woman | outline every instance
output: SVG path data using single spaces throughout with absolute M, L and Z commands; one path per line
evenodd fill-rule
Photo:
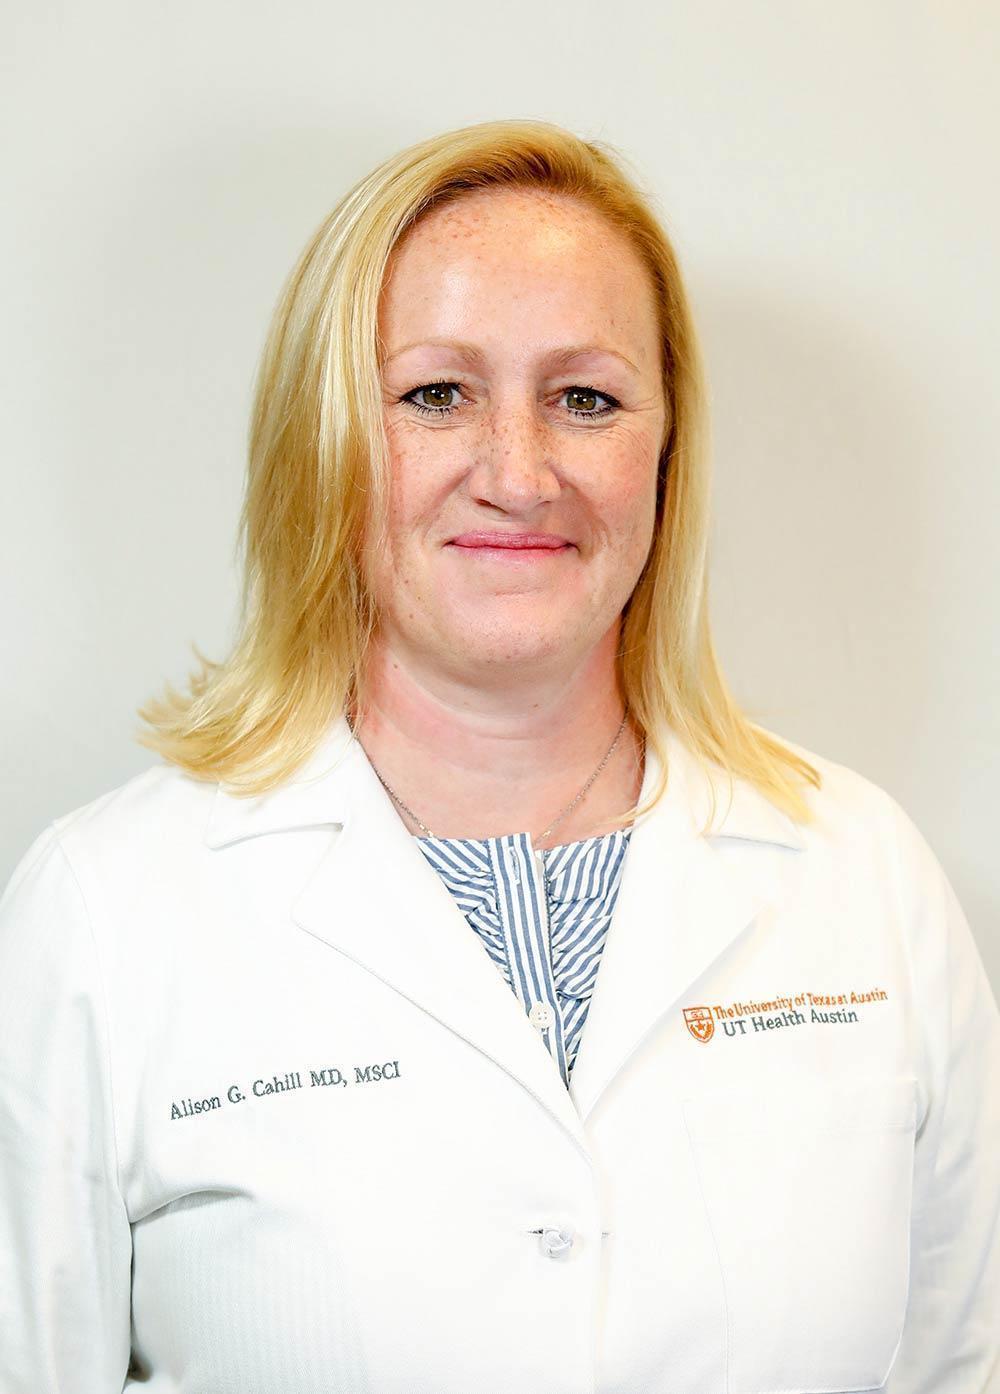
M 1000 1019 L 967 923 L 935 855 L 898 803 L 859 774 L 770 734 L 740 713 L 715 663 L 707 609 L 708 472 L 697 345 L 675 256 L 650 204 L 609 150 L 544 123 L 507 120 L 442 134 L 388 160 L 349 192 L 306 249 L 281 298 L 262 363 L 251 432 L 243 625 L 232 655 L 143 712 L 162 763 L 48 826 L 23 857 L 0 904 L 3 1333 L 0 1384 L 10 1394 L 105 1394 L 141 1384 L 153 1394 L 584 1394 L 753 1394 L 886 1388 L 893 1394 L 982 1394 L 997 1359 L 1000 1324 Z

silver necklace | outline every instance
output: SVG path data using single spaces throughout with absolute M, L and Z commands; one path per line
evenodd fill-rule
M 535 841 L 536 843 L 545 840 L 579 803 L 608 762 L 615 750 L 626 725 L 627 715 L 626 711 L 611 746 L 597 767 L 569 805 L 563 810 L 555 820 Z M 369 760 L 377 777 L 392 799 L 417 825 L 423 834 L 429 837 L 436 837 L 391 787 L 371 761 Z M 348 717 L 348 723 L 354 735 L 354 727 Z

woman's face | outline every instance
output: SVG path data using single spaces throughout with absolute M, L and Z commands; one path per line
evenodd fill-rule
M 391 457 L 389 550 L 376 561 L 375 584 L 383 635 L 397 655 L 456 677 L 540 672 L 579 662 L 603 640 L 615 644 L 618 618 L 646 562 L 654 529 L 657 470 L 665 418 L 659 338 L 652 291 L 645 268 L 625 237 L 576 201 L 532 190 L 477 191 L 426 215 L 395 249 L 383 290 L 379 320 L 384 411 Z

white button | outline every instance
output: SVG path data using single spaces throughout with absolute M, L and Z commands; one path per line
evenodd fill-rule
M 568 1228 L 561 1228 L 549 1227 L 543 1229 L 540 1236 L 543 1252 L 550 1257 L 557 1257 L 567 1254 L 573 1245 L 573 1231 Z
M 509 871 L 512 879 L 515 884 L 520 884 L 520 871 L 518 862 L 515 854 L 512 850 L 508 850 L 506 858 Z
M 528 1013 L 531 1024 L 540 1029 L 551 1027 L 554 1021 L 554 1012 L 548 1003 L 535 1002 Z

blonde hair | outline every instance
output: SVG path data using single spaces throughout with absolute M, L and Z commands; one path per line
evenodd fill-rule
M 166 696 L 137 709 L 152 731 L 138 730 L 137 741 L 196 778 L 223 781 L 236 794 L 260 794 L 288 779 L 311 754 L 333 717 L 358 700 L 377 613 L 367 580 L 367 558 L 384 534 L 389 473 L 378 358 L 378 306 L 390 255 L 406 231 L 428 210 L 475 190 L 507 186 L 532 187 L 569 196 L 594 209 L 629 238 L 649 272 L 662 331 L 666 425 L 659 465 L 655 532 L 648 559 L 623 614 L 618 661 L 621 687 L 634 721 L 660 758 L 661 775 L 648 800 L 617 819 L 622 823 L 652 807 L 667 786 L 666 729 L 672 727 L 696 757 L 750 782 L 770 801 L 801 822 L 812 818 L 798 780 L 821 786 L 819 771 L 740 711 L 720 671 L 710 631 L 707 580 L 710 513 L 709 432 L 701 355 L 677 259 L 652 202 L 614 148 L 541 121 L 512 119 L 480 123 L 434 136 L 390 157 L 352 187 L 313 235 L 282 289 L 261 357 L 250 424 L 247 480 L 238 540 L 245 553 L 239 628 L 231 654 L 220 664 L 193 650 L 202 667 L 182 695 L 166 684 Z

